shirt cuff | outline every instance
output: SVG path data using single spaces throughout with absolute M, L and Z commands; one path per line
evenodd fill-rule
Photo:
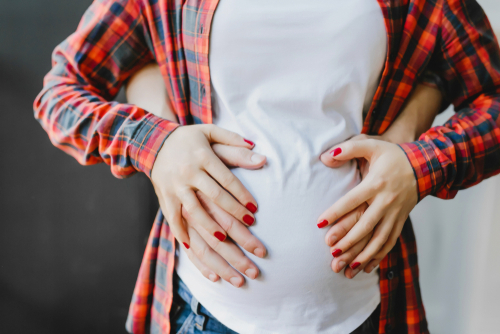
M 443 180 L 443 175 L 440 162 L 432 146 L 428 143 L 424 141 L 415 141 L 409 143 L 399 144 L 400 148 L 404 151 L 413 169 L 417 184 L 418 202 L 419 202 L 428 195 L 435 194 L 442 184 Z
M 129 153 L 135 168 L 139 171 L 141 171 L 151 178 L 152 169 L 158 154 L 168 136 L 178 127 L 181 126 L 179 124 L 156 116 L 154 114 L 148 113 L 142 123 L 142 126 L 137 130 L 132 138 L 131 148 Z

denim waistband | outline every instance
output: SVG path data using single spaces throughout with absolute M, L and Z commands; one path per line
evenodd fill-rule
M 216 320 L 216 318 L 192 295 L 189 289 L 176 273 L 174 277 L 178 286 L 177 289 L 177 293 L 181 299 L 185 301 L 191 308 L 192 312 L 194 313 L 196 318 L 196 322 L 200 328 L 204 328 L 208 317 Z

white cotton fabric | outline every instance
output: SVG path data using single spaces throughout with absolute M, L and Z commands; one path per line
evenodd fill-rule
M 328 168 L 319 161 L 320 155 L 332 146 L 360 133 L 362 126 L 362 112 L 371 104 L 384 64 L 387 42 L 382 12 L 376 0 L 221 0 L 215 13 L 211 30 L 209 61 L 211 75 L 214 124 L 238 133 L 256 143 L 254 151 L 267 156 L 267 164 L 260 170 L 231 169 L 255 198 L 259 206 L 255 225 L 249 228 L 267 247 L 268 255 L 264 260 L 246 253 L 262 271 L 257 280 L 246 279 L 245 286 L 239 289 L 222 280 L 214 284 L 202 276 L 190 261 L 181 247 L 176 271 L 196 298 L 223 324 L 239 333 L 350 333 L 366 320 L 380 302 L 377 273 L 359 273 L 353 281 L 331 271 L 330 265 L 333 258 L 324 240 L 328 228 L 318 229 L 316 225 L 318 216 L 361 181 L 354 162 L 337 169 Z

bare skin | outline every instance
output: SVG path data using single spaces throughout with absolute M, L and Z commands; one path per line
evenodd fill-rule
M 162 208 L 177 240 L 188 245 L 186 251 L 190 259 L 205 277 L 215 282 L 221 277 L 237 287 L 243 286 L 244 279 L 240 272 L 252 280 L 258 276 L 258 269 L 235 244 L 259 257 L 264 257 L 266 252 L 261 242 L 251 234 L 242 217 L 246 214 L 254 217 L 245 206 L 249 202 L 258 205 L 246 190 L 227 174 L 226 166 L 254 169 L 261 168 L 265 163 L 265 157 L 251 152 L 252 147 L 238 135 L 211 125 L 181 126 L 165 142 L 168 146 L 163 148 L 160 163 L 161 173 L 153 171 L 153 182 Z M 387 239 L 385 244 L 381 245 L 380 232 L 355 233 L 354 227 L 363 224 L 365 213 L 373 202 L 370 197 L 365 200 L 356 202 L 356 206 L 343 206 L 343 210 L 338 210 L 339 204 L 325 212 L 318 221 L 327 220 L 329 225 L 336 221 L 326 234 L 325 241 L 332 252 L 341 248 L 342 254 L 333 258 L 331 266 L 333 271 L 339 272 L 345 268 L 344 275 L 351 279 L 362 269 L 368 272 L 375 268 L 391 247 L 394 237 Z M 342 154 L 334 157 L 330 152 L 339 145 L 323 153 L 320 158 L 327 167 L 336 168 L 360 153 L 357 149 L 348 155 L 349 143 L 358 141 L 362 144 L 373 142 L 383 151 L 389 147 L 401 150 L 394 144 L 413 141 L 430 126 L 441 105 L 441 95 L 439 91 L 423 85 L 418 85 L 398 118 L 382 136 L 369 137 L 362 135 L 348 140 Z M 177 122 L 177 117 L 170 106 L 161 74 L 157 65 L 148 65 L 131 79 L 127 87 L 127 97 L 129 101 L 163 118 Z M 195 184 L 192 179 L 203 183 L 204 177 L 214 177 L 199 158 L 183 156 L 184 152 L 193 152 L 203 155 L 203 161 L 211 161 L 217 172 L 229 188 L 216 189 L 214 183 L 212 188 Z M 358 160 L 363 179 L 370 173 L 370 166 L 364 156 Z M 400 225 L 384 227 L 384 232 L 390 229 L 391 236 L 396 235 Z M 222 241 L 214 237 L 215 231 L 231 237 Z M 388 211 L 400 212 L 398 218 L 407 214 L 399 208 L 387 208 Z M 180 129 L 195 128 L 177 136 L 173 137 Z M 362 261 L 354 270 L 351 265 Z M 184 176 L 174 172 L 183 169 Z M 393 196 L 392 192 L 386 189 L 387 196 Z M 228 201 L 232 194 L 235 201 Z M 391 157 L 397 155 L 393 149 Z M 168 167 L 170 161 L 177 162 Z M 180 157 L 185 160 L 179 165 Z M 380 165 L 380 170 L 388 167 Z M 376 216 L 370 215 L 372 222 Z M 375 162 L 371 155 L 370 162 Z M 401 159 L 396 163 L 401 164 Z

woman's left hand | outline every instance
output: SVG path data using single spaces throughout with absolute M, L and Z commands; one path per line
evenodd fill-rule
M 326 221 L 330 224 L 337 222 L 328 233 L 327 236 L 336 234 L 331 230 L 343 230 L 342 236 L 330 244 L 333 253 L 336 258 L 342 254 L 351 253 L 350 268 L 346 268 L 346 276 L 352 278 L 363 269 L 368 273 L 372 271 L 395 245 L 401 233 L 404 224 L 410 212 L 418 202 L 417 185 L 413 170 L 403 150 L 395 144 L 361 135 L 333 147 L 328 151 L 340 164 L 344 161 L 355 159 L 366 160 L 368 170 L 364 176 L 362 182 L 350 191 L 329 208 L 319 217 L 318 222 Z M 355 209 L 359 209 L 365 202 L 369 205 L 364 212 L 358 215 L 359 220 L 354 224 L 349 224 L 350 230 L 345 228 L 342 218 Z M 364 249 L 358 249 L 360 244 L 365 244 Z

